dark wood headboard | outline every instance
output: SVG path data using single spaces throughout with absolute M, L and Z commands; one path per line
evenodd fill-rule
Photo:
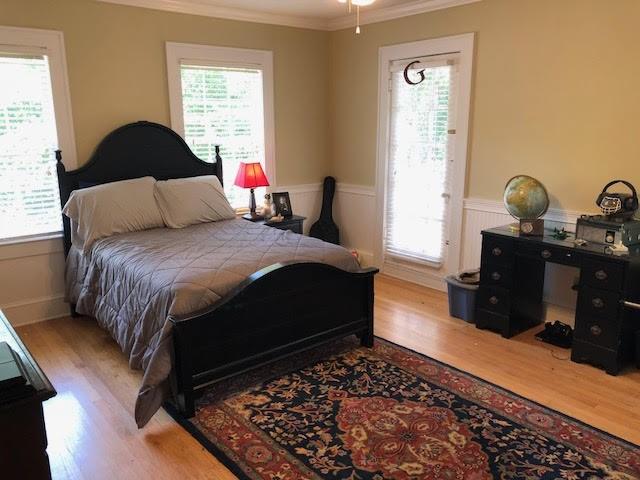
M 64 206 L 73 191 L 79 188 L 117 181 L 150 176 L 160 180 L 208 175 L 216 175 L 222 184 L 223 178 L 222 161 L 219 154 L 219 146 L 215 147 L 216 159 L 214 163 L 205 162 L 195 156 L 183 139 L 175 132 L 166 126 L 146 121 L 140 121 L 122 126 L 108 134 L 99 144 L 87 163 L 76 170 L 66 171 L 60 150 L 56 152 L 58 181 L 59 185 L 61 205 Z M 63 215 L 65 256 L 71 247 L 70 219 Z

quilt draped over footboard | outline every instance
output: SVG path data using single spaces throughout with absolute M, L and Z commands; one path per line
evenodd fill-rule
M 145 371 L 135 407 L 135 420 L 140 428 L 147 423 L 170 393 L 169 378 L 172 366 L 172 324 L 168 317 L 182 317 L 212 306 L 252 274 L 265 267 L 284 261 L 321 262 L 352 272 L 360 269 L 357 260 L 344 248 L 312 238 L 238 219 L 201 224 L 181 229 L 164 228 L 117 235 L 97 241 L 89 253 L 84 255 L 73 246 L 69 253 L 66 271 L 66 299 L 75 304 L 77 313 L 94 317 L 102 327 L 108 330 L 128 357 L 130 367 Z

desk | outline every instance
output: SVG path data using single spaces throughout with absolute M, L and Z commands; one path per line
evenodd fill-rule
M 478 328 L 496 330 L 507 338 L 541 323 L 543 314 L 543 293 L 545 265 L 550 262 L 576 267 L 580 269 L 574 336 L 571 357 L 573 361 L 588 363 L 604 368 L 609 374 L 616 375 L 627 360 L 633 359 L 635 334 L 640 328 L 640 311 L 635 309 L 640 303 L 640 246 L 631 247 L 629 255 L 617 256 L 606 253 L 605 247 L 591 244 L 580 247 L 574 245 L 572 238 L 564 241 L 554 239 L 547 231 L 544 237 L 523 236 L 506 226 L 483 231 L 480 287 L 476 304 L 476 324 Z

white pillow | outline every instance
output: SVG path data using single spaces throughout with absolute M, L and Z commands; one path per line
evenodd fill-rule
M 155 197 L 165 225 L 171 228 L 182 228 L 194 224 L 218 221 L 235 218 L 235 212 L 229 203 L 219 180 L 216 176 L 212 175 L 162 181 L 158 181 L 155 186 Z
M 63 213 L 71 219 L 72 243 L 84 252 L 88 252 L 95 241 L 115 234 L 150 229 L 164 226 L 162 217 L 154 198 L 154 187 L 156 180 L 152 177 L 141 177 L 143 178 L 108 183 L 73 191 L 69 199 L 63 209 Z

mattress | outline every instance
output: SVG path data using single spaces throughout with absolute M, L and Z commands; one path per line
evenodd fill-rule
M 169 376 L 171 369 L 171 324 L 169 317 L 181 317 L 212 306 L 253 273 L 263 268 L 282 261 L 317 262 L 329 264 L 347 271 L 356 271 L 360 268 L 356 259 L 344 248 L 312 238 L 239 219 L 234 219 L 176 229 L 162 228 L 118 235 L 98 240 L 86 255 L 73 246 L 68 255 L 65 275 L 67 300 L 76 304 L 77 313 L 94 317 L 101 326 L 110 332 L 128 358 L 130 367 L 144 370 L 143 381 L 136 401 L 135 418 L 139 428 L 145 425 L 169 395 Z

